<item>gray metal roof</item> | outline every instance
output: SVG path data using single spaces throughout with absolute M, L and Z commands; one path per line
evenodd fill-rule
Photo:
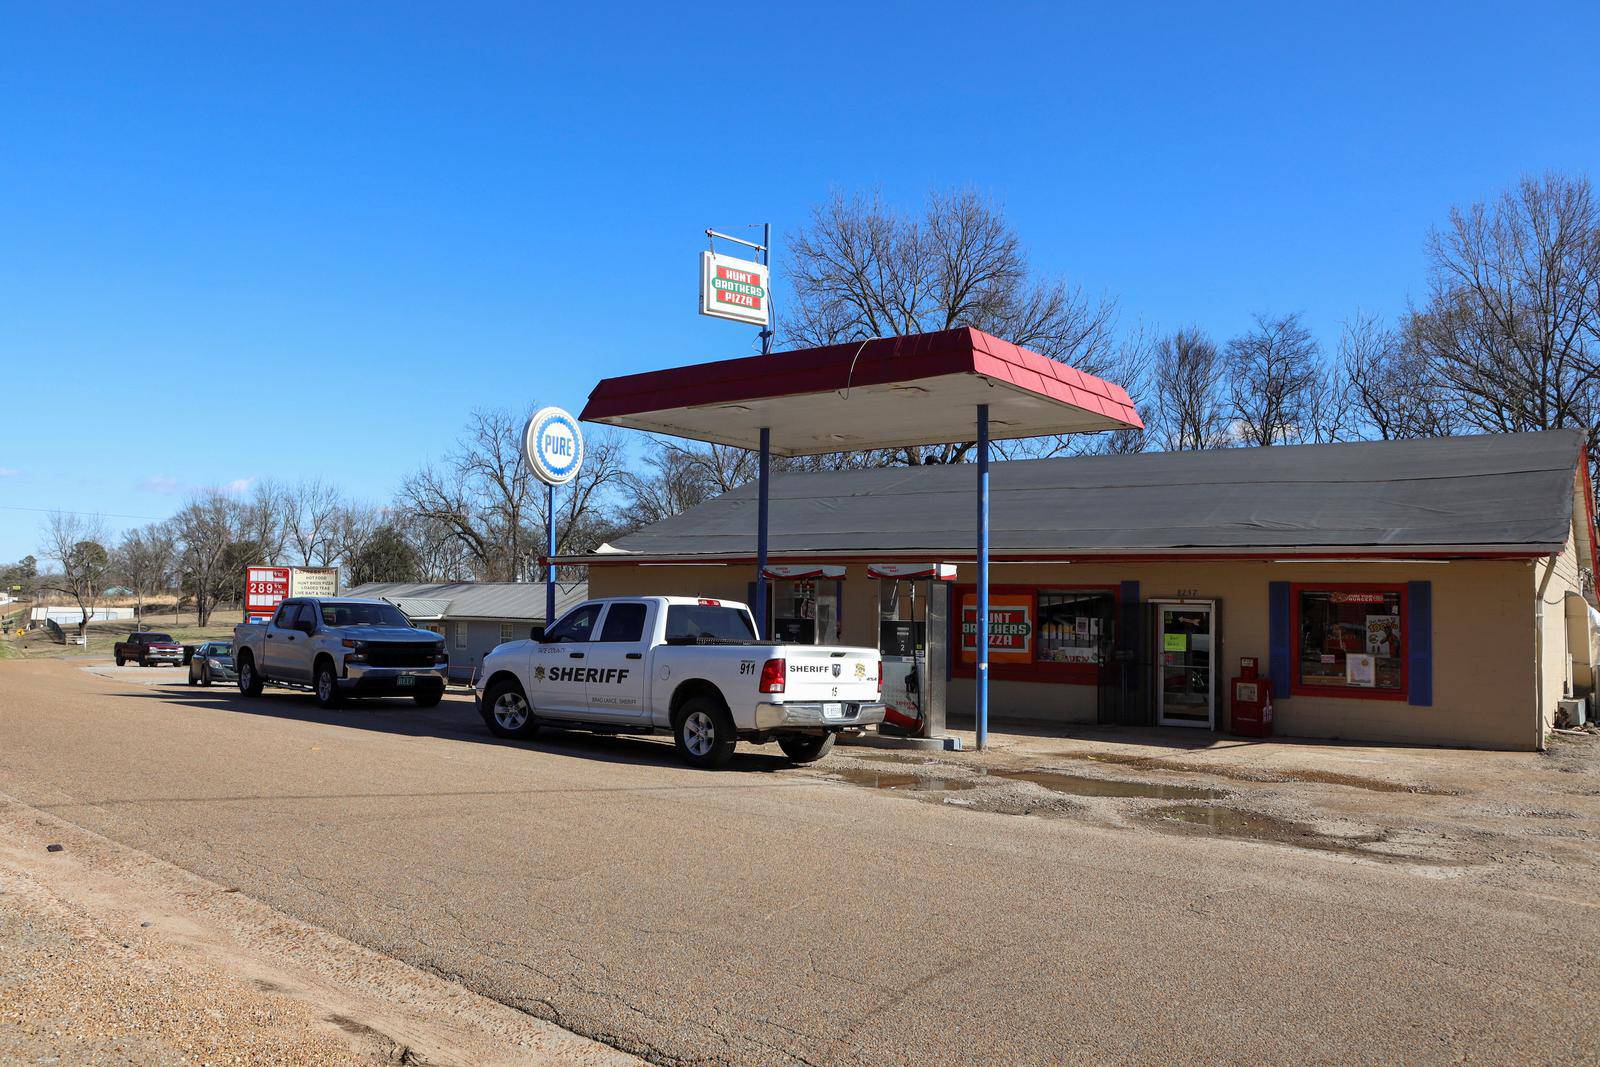
M 521 620 L 544 622 L 545 588 L 544 583 L 370 583 L 348 591 L 345 595 L 380 598 L 396 605 L 411 618 L 427 621 L 457 619 Z M 587 582 L 557 584 L 556 612 L 558 616 L 587 598 Z
M 1576 477 L 1583 438 L 1575 429 L 1538 433 L 1001 462 L 991 466 L 991 542 L 994 553 L 1115 553 L 1211 549 L 1223 554 L 1265 549 L 1560 549 L 1572 528 Z M 971 465 L 890 468 L 776 476 L 771 482 L 770 551 L 774 556 L 874 553 L 972 554 L 975 540 L 975 468 Z M 751 484 L 619 539 L 611 549 L 654 557 L 750 556 L 755 549 L 756 487 Z

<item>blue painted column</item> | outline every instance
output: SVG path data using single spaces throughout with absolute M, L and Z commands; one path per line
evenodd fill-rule
M 754 608 L 758 627 L 763 638 L 770 638 L 767 616 L 767 582 L 764 574 L 768 561 L 770 444 L 770 429 L 765 427 L 760 430 L 758 473 L 758 515 L 756 592 Z
M 555 615 L 556 592 L 555 585 L 555 566 L 552 560 L 556 553 L 556 517 L 554 501 L 554 485 L 547 485 L 547 542 L 545 627 L 551 627 L 556 620 Z
M 977 405 L 977 535 L 976 539 L 977 597 L 975 648 L 976 652 L 976 740 L 979 751 L 986 747 L 988 730 L 989 606 L 989 413 L 987 404 Z

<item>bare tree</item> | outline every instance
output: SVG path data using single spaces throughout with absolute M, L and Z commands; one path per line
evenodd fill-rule
M 278 482 L 269 479 L 257 483 L 252 487 L 248 496 L 237 503 L 234 522 L 239 538 L 256 546 L 257 558 L 250 560 L 254 564 L 277 563 L 284 558 L 286 541 L 288 534 L 291 490 Z
M 198 625 L 206 626 L 219 598 L 233 577 L 228 572 L 233 559 L 231 550 L 237 539 L 237 502 L 216 490 L 210 490 L 189 499 L 172 520 L 181 546 L 178 570 L 182 586 L 195 596 Z
M 479 581 L 516 581 L 533 579 L 544 544 L 544 488 L 533 476 L 520 456 L 522 421 L 503 410 L 474 411 L 467 431 L 458 441 L 457 448 L 440 463 L 423 468 L 405 481 L 396 507 L 443 530 L 462 547 Z M 597 432 L 586 439 L 584 463 L 577 476 L 562 488 L 557 520 L 559 550 L 587 543 L 611 503 L 610 492 L 621 487 L 623 472 L 622 452 L 612 435 Z
M 1227 342 L 1228 403 L 1234 434 L 1240 444 L 1266 446 L 1315 439 L 1313 400 L 1320 373 L 1319 347 L 1296 313 L 1275 317 L 1255 315 L 1253 328 Z
M 283 493 L 286 542 L 293 547 L 301 566 L 327 566 L 338 556 L 335 543 L 343 504 L 343 496 L 336 487 L 317 478 L 301 480 Z
M 670 439 L 655 439 L 649 446 L 640 465 L 629 466 L 623 477 L 624 502 L 622 509 L 623 522 L 635 526 L 650 524 L 680 513 L 754 479 L 757 472 L 757 455 L 749 450 L 714 444 L 697 447 Z
M 818 345 L 971 326 L 989 332 L 1091 374 L 1118 379 L 1117 350 L 1112 329 L 1115 306 L 1109 299 L 1093 299 L 1063 281 L 1035 277 L 1020 239 L 995 205 L 972 191 L 930 194 L 920 218 L 890 210 L 878 197 L 834 195 L 812 212 L 810 222 L 787 238 L 793 297 L 781 325 L 787 341 L 801 345 Z M 877 458 L 877 462 L 944 463 L 965 460 L 974 442 L 895 449 Z
M 83 637 L 104 588 L 112 564 L 104 544 L 107 538 L 104 523 L 98 516 L 90 517 L 75 513 L 53 512 L 48 516 L 44 530 L 45 554 L 60 566 L 62 572 L 46 581 L 47 586 L 74 599 L 81 613 L 78 634 Z
M 125 533 L 113 554 L 113 572 L 121 582 L 133 590 L 136 598 L 136 619 L 142 626 L 144 601 L 148 595 L 169 588 L 176 561 L 176 541 L 167 523 L 155 523 Z
M 1448 436 L 1453 432 L 1456 418 L 1437 365 L 1403 334 L 1385 326 L 1377 317 L 1358 313 L 1344 323 L 1340 341 L 1339 357 L 1348 385 L 1353 417 L 1363 432 L 1383 440 L 1390 440 Z
M 1436 369 L 1466 424 L 1490 432 L 1514 432 L 1574 426 L 1586 429 L 1593 452 L 1600 429 L 1596 400 L 1600 387 L 1600 213 L 1587 178 L 1550 173 L 1541 179 L 1525 179 L 1494 201 L 1451 210 L 1448 225 L 1429 234 L 1430 290 L 1426 304 L 1408 323 L 1407 338 Z
M 1196 327 L 1182 330 L 1158 342 L 1152 373 L 1157 443 L 1165 451 L 1213 449 L 1228 444 L 1228 420 L 1222 393 L 1225 370 L 1224 360 L 1216 345 Z

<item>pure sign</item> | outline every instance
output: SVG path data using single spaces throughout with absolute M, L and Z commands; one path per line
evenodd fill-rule
M 577 422 L 569 413 L 559 407 L 545 407 L 536 412 L 525 425 L 522 443 L 523 456 L 538 479 L 548 485 L 562 485 L 574 478 L 581 467 L 584 447 L 582 434 Z
M 745 323 L 766 326 L 770 320 L 768 280 L 769 268 L 761 263 L 724 256 L 709 251 L 702 253 L 700 312 L 706 315 L 726 318 Z

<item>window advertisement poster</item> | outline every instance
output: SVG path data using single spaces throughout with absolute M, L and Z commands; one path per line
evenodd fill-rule
M 1370 688 L 1376 685 L 1375 657 L 1370 654 L 1350 653 L 1346 659 L 1346 681 L 1349 686 Z
M 989 608 L 989 662 L 996 664 L 1031 664 L 1034 660 L 1034 597 L 1026 593 L 991 593 Z M 968 593 L 962 597 L 961 626 L 961 663 L 971 666 L 976 663 L 977 606 L 975 593 Z
M 1398 657 L 1400 653 L 1400 641 L 1399 616 L 1386 614 L 1369 614 L 1365 616 L 1366 636 L 1366 652 L 1371 655 L 1381 657 Z

